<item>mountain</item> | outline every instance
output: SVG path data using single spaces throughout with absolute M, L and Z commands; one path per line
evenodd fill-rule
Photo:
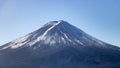
M 116 46 L 106 43 L 91 36 L 86 33 L 78 28 L 72 25 L 65 21 L 61 20 L 59 21 L 53 21 L 49 22 L 39 29 L 26 35 L 22 37 L 12 41 L 0 47 L 0 68 L 120 68 L 120 48 Z

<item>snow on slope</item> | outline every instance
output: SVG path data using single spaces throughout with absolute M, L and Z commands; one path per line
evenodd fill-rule
M 39 47 L 42 45 L 56 46 L 61 45 L 67 45 L 65 46 L 74 45 L 87 46 L 91 46 L 93 45 L 102 47 L 106 47 L 105 43 L 99 40 L 92 37 L 81 30 L 70 24 L 64 21 L 60 20 L 61 21 L 52 21 L 46 24 L 38 30 L 35 31 L 27 35 L 17 39 L 11 42 L 6 46 L 3 46 L 2 50 L 3 49 L 11 48 L 13 49 L 25 46 L 29 46 L 31 47 L 35 44 L 40 43 L 34 48 Z

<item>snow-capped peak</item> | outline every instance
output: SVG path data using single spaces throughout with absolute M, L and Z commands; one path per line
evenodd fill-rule
M 54 25 L 45 31 L 42 36 L 41 36 L 39 40 L 42 40 L 48 32 L 60 23 L 63 21 L 57 21 L 59 22 L 56 21 L 54 22 L 52 22 L 49 24 L 54 23 Z
M 105 46 L 105 43 L 92 37 L 81 30 L 72 25 L 65 21 L 61 20 L 57 21 L 52 21 L 44 25 L 44 26 L 37 30 L 31 33 L 29 33 L 29 34 L 15 40 L 9 43 L 2 47 L 2 49 L 10 48 L 14 49 L 15 48 L 24 47 L 28 46 L 26 47 L 40 48 L 42 46 L 47 46 L 45 45 L 50 46 L 72 46 L 70 45 L 75 46 L 94 46 L 92 45 L 99 46 Z

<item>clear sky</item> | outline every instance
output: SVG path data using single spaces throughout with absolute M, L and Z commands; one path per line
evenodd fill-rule
M 58 20 L 65 20 L 81 29 L 87 33 L 101 40 L 114 45 L 120 46 L 120 0 L 0 0 L 0 45 L 2 45 L 10 41 L 22 36 L 39 28 L 49 21 Z

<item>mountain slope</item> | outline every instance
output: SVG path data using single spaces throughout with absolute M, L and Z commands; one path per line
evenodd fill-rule
M 106 43 L 95 38 L 87 34 L 81 30 L 72 25 L 67 22 L 61 20 L 59 21 L 52 21 L 44 25 L 44 26 L 37 30 L 22 37 L 8 43 L 0 47 L 0 68 L 120 68 L 120 58 L 119 60 L 120 54 L 119 47 L 114 46 Z
M 50 46 L 54 45 L 52 46 L 57 45 L 58 47 L 58 44 L 68 45 L 70 44 L 74 45 L 91 46 L 94 44 L 94 46 L 105 47 L 111 47 L 109 46 L 105 43 L 92 37 L 81 30 L 75 27 L 64 21 L 60 20 L 61 21 L 52 21 L 46 24 L 41 28 L 27 35 L 17 39 L 7 44 L 9 45 L 4 47 L 1 49 L 12 48 L 18 48 L 25 45 L 26 46 L 30 46 L 31 48 L 34 44 L 41 43 L 35 47 L 39 47 L 43 44 L 44 46 L 45 44 Z

